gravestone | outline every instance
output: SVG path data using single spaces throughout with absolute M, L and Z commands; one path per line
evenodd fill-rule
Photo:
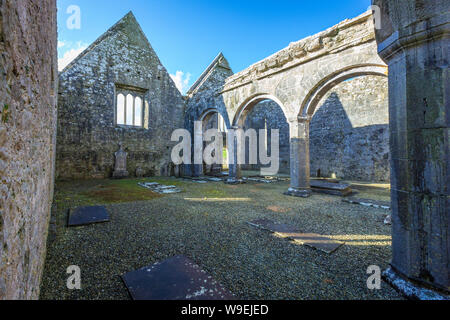
M 328 237 L 317 234 L 311 233 L 303 233 L 298 229 L 296 227 L 281 223 L 277 223 L 267 219 L 259 219 L 247 223 L 252 226 L 271 232 L 278 236 L 292 241 L 301 245 L 308 246 L 326 253 L 331 254 L 339 248 L 345 244 L 341 241 L 337 241 Z
M 127 170 L 127 155 L 129 154 L 122 149 L 122 145 L 120 145 L 120 149 L 115 154 L 115 168 L 113 173 L 113 177 L 116 178 L 125 178 L 129 176 L 129 174 Z
M 141 178 L 145 176 L 145 170 L 139 167 L 139 168 L 136 169 L 136 173 L 135 173 L 137 178 Z
M 339 183 L 335 183 L 319 180 L 311 180 L 310 184 L 312 191 L 319 193 L 323 193 L 333 195 L 342 196 L 344 197 L 349 195 L 352 194 L 352 190 L 348 184 Z
M 89 207 L 82 207 L 74 209 L 69 211 L 68 226 L 70 227 L 74 227 L 93 224 L 101 223 L 105 222 L 109 222 L 110 220 L 109 214 L 106 208 L 102 206 L 91 206 Z
M 232 294 L 197 265 L 185 256 L 177 256 L 159 263 L 122 275 L 123 280 L 133 300 L 233 300 L 237 299 Z

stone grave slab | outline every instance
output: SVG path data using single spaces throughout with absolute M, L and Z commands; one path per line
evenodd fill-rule
M 144 183 L 138 183 L 138 185 L 151 190 L 152 191 L 161 194 L 169 194 L 178 193 L 182 192 L 182 190 L 173 185 L 171 186 L 162 185 L 158 183 L 154 182 L 146 182 Z
M 267 219 L 259 219 L 247 223 L 251 225 L 280 235 L 281 236 L 283 236 L 283 234 L 289 234 L 301 232 L 298 229 L 292 226 L 286 224 L 278 223 L 272 221 Z
M 122 275 L 123 280 L 133 300 L 236 300 L 234 296 L 197 265 L 185 256 L 176 256 L 162 262 Z
M 222 182 L 223 180 L 222 178 L 212 177 L 208 177 L 207 180 L 214 182 Z
M 311 186 L 312 191 L 320 193 L 322 193 L 341 196 L 347 196 L 351 194 L 352 190 L 348 184 L 338 183 L 333 183 L 325 181 L 319 180 L 311 180 L 310 184 Z
M 286 237 L 297 243 L 311 247 L 329 254 L 333 253 L 335 251 L 345 243 L 342 242 L 333 240 L 333 239 L 316 234 L 310 233 L 299 233 L 295 234 L 286 234 Z
M 109 214 L 106 208 L 102 206 L 90 206 L 88 207 L 80 207 L 69 211 L 68 224 L 69 227 L 73 227 L 94 224 L 98 223 L 109 222 L 110 220 Z
M 310 233 L 303 233 L 296 228 L 287 224 L 277 223 L 270 220 L 264 219 L 258 219 L 247 223 L 253 226 L 257 227 L 261 229 L 267 230 L 281 237 L 291 240 L 296 243 L 308 246 L 326 253 L 331 254 L 344 244 L 343 242 L 337 241 L 327 237 L 316 234 Z
M 369 199 L 365 199 L 352 197 L 350 197 L 342 200 L 344 202 L 352 204 L 357 204 L 369 207 L 379 208 L 387 210 L 390 210 L 390 206 L 391 206 L 390 202 L 385 201 L 381 201 Z

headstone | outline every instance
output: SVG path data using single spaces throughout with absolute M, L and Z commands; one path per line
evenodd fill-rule
M 235 297 L 197 265 L 185 256 L 177 256 L 133 272 L 125 273 L 122 278 L 133 300 L 234 300 Z
M 129 154 L 122 149 L 122 145 L 120 145 L 119 152 L 118 150 L 115 154 L 115 169 L 113 173 L 113 177 L 116 178 L 125 178 L 129 176 L 129 174 L 127 170 L 127 155 Z
M 106 222 L 110 222 L 109 214 L 106 208 L 102 206 L 91 206 L 89 207 L 81 207 L 74 210 L 70 210 L 69 213 L 68 226 L 73 227 L 86 225 Z
M 141 168 L 137 168 L 136 171 L 136 177 L 141 178 L 145 176 L 145 170 L 144 170 Z

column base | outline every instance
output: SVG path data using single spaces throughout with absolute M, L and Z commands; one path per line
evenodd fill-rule
M 312 193 L 311 189 L 306 189 L 292 188 L 293 187 L 289 188 L 287 192 L 284 193 L 284 195 L 291 196 L 306 198 L 310 197 Z
M 122 179 L 130 177 L 129 176 L 129 172 L 127 171 L 123 171 L 124 170 L 120 171 L 114 171 L 113 174 L 113 179 Z
M 450 296 L 439 293 L 433 290 L 418 286 L 418 285 L 406 279 L 397 272 L 390 266 L 383 274 L 383 279 L 389 284 L 397 291 L 403 295 L 407 298 L 413 300 L 450 300 Z

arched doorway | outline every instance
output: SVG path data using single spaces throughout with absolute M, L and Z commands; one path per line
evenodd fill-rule
M 202 124 L 203 150 L 205 150 L 205 148 L 208 143 L 204 138 L 206 132 L 212 129 L 218 131 L 221 135 L 223 139 L 222 159 L 221 163 L 206 164 L 204 161 L 200 169 L 199 175 L 223 175 L 228 169 L 228 158 L 227 139 L 227 135 L 228 129 L 224 118 L 217 109 L 207 109 L 202 115 L 199 120 Z

